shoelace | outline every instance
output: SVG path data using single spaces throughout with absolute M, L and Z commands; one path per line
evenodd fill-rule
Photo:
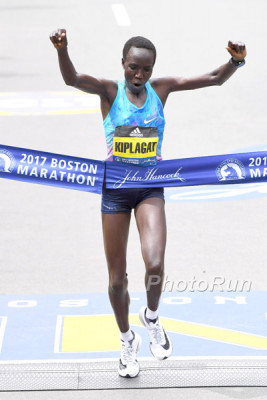
M 151 333 L 152 339 L 153 342 L 157 344 L 164 344 L 165 342 L 165 338 L 163 330 L 159 322 L 159 320 L 157 320 L 155 324 L 151 323 L 150 322 L 150 327 L 149 329 Z
M 135 362 L 135 349 L 130 344 L 128 345 L 124 342 L 122 342 L 122 361 L 127 363 L 125 364 L 127 364 Z

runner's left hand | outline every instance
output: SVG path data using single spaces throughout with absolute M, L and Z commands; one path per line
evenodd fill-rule
M 234 60 L 239 61 L 243 60 L 246 57 L 247 53 L 245 44 L 242 42 L 234 42 L 230 41 L 229 40 L 228 45 L 226 48 L 233 58 Z

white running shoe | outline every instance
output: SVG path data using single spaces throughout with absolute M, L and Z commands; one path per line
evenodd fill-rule
M 172 345 L 171 341 L 169 337 L 160 323 L 158 317 L 155 322 L 150 320 L 146 316 L 146 307 L 142 307 L 139 313 L 139 317 L 143 325 L 147 328 L 149 336 L 150 342 L 150 350 L 154 357 L 160 360 L 164 360 L 170 356 L 172 352 Z
M 142 341 L 141 337 L 136 333 L 132 331 L 134 338 L 130 341 L 122 341 L 121 356 L 118 371 L 119 375 L 123 377 L 130 378 L 136 377 L 139 373 L 140 368 L 139 365 L 138 361 L 136 360 L 136 356 L 138 351 L 141 347 Z

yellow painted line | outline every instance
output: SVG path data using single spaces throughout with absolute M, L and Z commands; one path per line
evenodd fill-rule
M 98 96 L 93 94 L 92 94 L 80 91 L 81 90 L 77 90 L 73 91 L 45 91 L 41 93 L 43 93 L 51 95 L 67 95 L 74 96 Z M 15 93 L 17 93 L 16 91 Z
M 192 336 L 198 337 L 215 341 L 225 342 L 226 343 L 238 345 L 246 347 L 252 347 L 258 349 L 267 349 L 267 337 L 251 334 L 244 332 L 237 331 L 213 326 L 195 323 L 186 321 L 182 321 L 161 317 L 160 320 L 166 331 Z M 132 315 L 130 319 L 131 323 L 135 325 L 142 326 L 139 319 L 138 315 Z
M 100 113 L 100 109 L 98 108 L 93 108 L 95 109 L 77 110 L 64 110 L 45 112 L 23 112 L 25 113 L 17 112 L 1 112 L 0 110 L 0 116 L 35 116 L 54 115 L 66 115 L 85 114 L 93 114 Z
M 15 112 L 0 112 L 0 117 L 3 116 L 20 117 L 37 116 L 41 116 L 48 115 L 43 113 L 38 112 L 34 113 L 33 112 L 29 113 L 27 112 L 23 113 Z
M 92 108 L 94 109 L 90 109 L 72 110 L 65 110 L 51 111 L 46 114 L 52 115 L 65 114 L 85 114 L 96 113 L 100 113 L 100 108 Z
M 13 112 L 1 112 L 0 110 L 0 116 L 10 116 L 17 115 Z
M 115 319 L 113 315 L 98 315 L 94 316 L 64 316 L 62 343 L 62 352 L 92 352 L 113 351 L 117 351 L 121 348 L 119 331 Z
M 78 90 L 75 90 L 71 91 L 39 91 L 33 92 L 35 91 L 16 92 L 0 92 L 0 96 L 10 96 L 30 94 L 41 94 L 39 93 L 53 95 L 58 95 L 85 96 L 96 96 L 96 95 L 88 93 L 83 92 Z
M 18 92 L 0 92 L 0 96 L 11 96 L 17 93 L 20 93 Z
M 120 342 L 119 331 L 115 319 L 113 315 L 91 315 L 87 316 L 64 316 L 62 335 L 62 352 L 95 352 L 116 351 L 120 350 Z M 186 321 L 182 321 L 161 317 L 161 322 L 166 331 L 215 341 L 227 343 L 251 348 L 267 350 L 267 337 L 247 333 L 223 328 Z M 142 327 L 138 314 L 130 314 L 130 324 Z

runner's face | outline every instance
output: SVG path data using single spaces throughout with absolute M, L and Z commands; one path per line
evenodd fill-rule
M 125 59 L 122 59 L 122 64 L 124 69 L 125 75 L 126 84 L 128 88 L 131 92 L 136 94 L 140 93 L 143 89 L 146 83 L 150 78 L 152 74 L 153 70 L 154 62 L 154 56 L 153 51 L 143 48 L 131 47 Z

